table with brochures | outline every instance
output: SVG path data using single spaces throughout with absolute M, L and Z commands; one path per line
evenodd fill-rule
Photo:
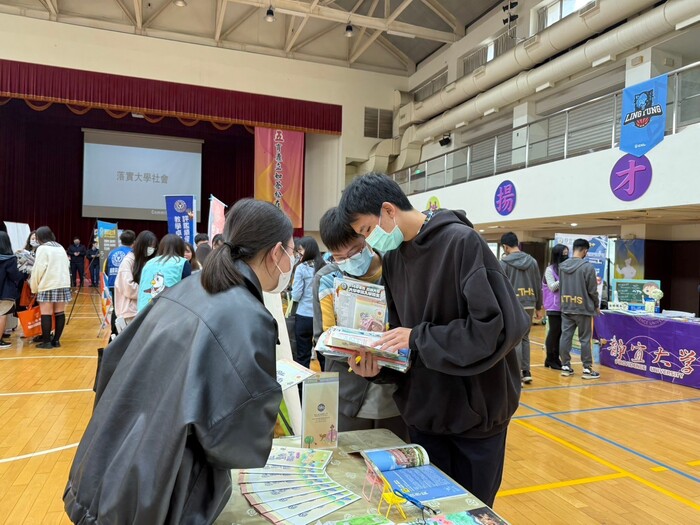
M 333 480 L 359 497 L 356 501 L 313 522 L 314 524 L 338 521 L 356 517 L 367 517 L 377 513 L 378 497 L 376 492 L 370 503 L 362 495 L 367 469 L 365 462 L 358 452 L 362 450 L 394 447 L 406 444 L 389 430 L 378 429 L 347 432 L 340 432 L 338 440 L 339 444 L 327 466 L 327 473 Z M 444 517 L 452 513 L 468 512 L 472 515 L 453 523 L 506 523 L 482 502 L 470 494 L 440 500 L 430 505 L 439 509 L 440 515 Z M 257 512 L 240 492 L 240 486 L 236 483 L 240 473 L 236 469 L 232 472 L 233 488 L 233 495 L 215 524 L 222 525 L 268 524 L 272 523 Z M 407 518 L 402 518 L 396 509 L 392 509 L 388 518 L 396 523 L 424 523 L 422 514 L 419 509 L 409 503 L 402 506 Z M 286 437 L 275 440 L 275 445 L 287 447 L 301 447 L 299 437 Z M 479 521 L 479 515 L 487 515 L 487 521 Z M 384 505 L 382 514 L 386 514 L 386 505 Z

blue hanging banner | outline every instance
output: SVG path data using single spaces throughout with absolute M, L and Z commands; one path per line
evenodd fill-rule
M 182 238 L 186 242 L 194 244 L 194 237 L 196 228 L 195 221 L 195 210 L 196 200 L 194 195 L 182 195 L 180 196 L 165 196 L 166 206 L 168 221 L 168 233 L 175 234 Z
M 643 156 L 663 140 L 666 126 L 666 111 L 668 78 L 666 74 L 624 89 L 622 95 L 620 150 L 638 157 Z

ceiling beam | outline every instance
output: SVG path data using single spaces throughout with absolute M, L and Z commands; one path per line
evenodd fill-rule
M 218 43 L 221 39 L 221 35 L 228 2 L 227 0 L 216 0 L 216 12 L 215 31 L 214 40 Z
M 155 11 L 151 16 L 151 17 L 144 21 L 143 28 L 147 28 L 150 27 L 157 17 L 165 11 L 168 7 L 172 5 L 172 0 L 165 0 Z
M 320 38 L 339 27 L 341 25 L 334 23 L 320 31 L 310 36 L 298 44 L 294 46 L 291 50 L 293 52 L 306 46 L 307 45 Z
M 137 29 L 142 29 L 143 23 L 143 9 L 142 0 L 133 0 L 135 17 L 135 24 Z
M 289 53 L 305 26 L 309 19 L 309 17 L 307 14 L 302 20 L 299 26 L 292 36 L 288 41 L 285 47 L 285 52 Z M 313 10 L 317 5 L 319 0 L 313 0 L 309 9 Z
M 58 8 L 57 3 L 54 2 L 57 0 L 40 0 L 41 2 L 49 13 L 51 18 L 56 21 L 58 14 Z
M 421 0 L 423 4 L 429 8 L 446 23 L 452 28 L 455 33 L 460 37 L 465 35 L 465 28 L 452 13 L 441 4 L 439 0 Z
M 377 43 L 394 56 L 402 63 L 406 66 L 408 72 L 412 74 L 416 71 L 416 63 L 407 55 L 391 42 L 382 35 L 377 39 Z
M 119 6 L 127 17 L 131 23 L 132 25 L 136 26 L 136 21 L 134 17 L 128 9 L 126 5 L 123 0 L 115 0 L 115 1 Z
M 367 29 L 366 27 L 362 27 L 358 35 L 354 46 L 351 51 L 350 56 L 354 55 L 357 50 L 362 42 Z M 377 6 L 380 0 L 374 0 L 370 6 L 367 16 L 373 16 Z
M 256 7 L 251 7 L 245 13 L 228 28 L 222 32 L 220 40 L 224 40 L 239 27 L 250 18 L 260 10 Z
M 374 18 L 365 15 L 349 14 L 345 11 L 324 6 L 316 5 L 312 8 L 310 3 L 302 2 L 298 0 L 275 0 L 275 7 L 277 11 L 295 16 L 305 16 L 343 23 L 351 23 L 355 26 L 384 31 L 390 30 L 410 34 L 418 38 L 447 43 L 452 43 L 456 41 L 456 36 L 452 32 L 439 31 L 394 20 Z M 268 0 L 228 0 L 235 3 L 260 7 L 268 7 Z M 398 14 L 413 0 L 404 0 L 404 5 L 397 9 Z
M 377 30 L 364 42 L 355 50 L 350 58 L 350 64 L 355 63 L 363 53 L 382 35 L 382 31 Z M 386 19 L 388 24 L 392 24 L 412 2 L 414 0 L 404 0 L 394 12 Z

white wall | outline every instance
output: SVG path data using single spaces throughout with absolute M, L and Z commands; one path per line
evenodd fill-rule
M 613 166 L 624 154 L 617 149 L 602 151 L 452 186 L 421 193 L 410 197 L 412 204 L 419 209 L 423 209 L 428 198 L 433 194 L 440 199 L 443 208 L 464 209 L 474 224 L 504 224 L 518 220 L 591 214 L 618 211 L 647 209 L 695 204 L 700 203 L 700 184 L 697 179 L 697 161 L 696 148 L 700 141 L 700 124 L 685 128 L 675 135 L 666 137 L 664 141 L 647 154 L 653 169 L 652 185 L 640 199 L 630 202 L 619 201 L 611 192 L 609 182 Z M 507 217 L 500 216 L 494 208 L 494 195 L 499 184 L 506 179 L 514 182 L 517 193 L 517 203 L 514 211 Z M 678 236 L 688 232 L 679 230 Z
M 343 159 L 366 159 L 369 150 L 378 140 L 363 138 L 364 106 L 393 109 L 393 90 L 407 90 L 408 78 L 238 51 L 184 43 L 5 14 L 0 14 L 0 58 L 5 59 L 158 80 L 168 81 L 334 104 L 343 105 Z M 339 178 L 345 173 L 336 173 Z
M 337 205 L 340 199 L 341 183 L 340 178 L 329 176 L 339 172 L 344 173 L 344 168 L 339 161 L 339 154 L 342 148 L 342 142 L 341 137 L 326 135 L 316 135 L 306 134 L 306 155 L 304 189 L 304 227 L 307 232 L 319 232 L 319 222 L 322 215 L 329 208 Z
M 467 34 L 457 42 L 443 49 L 418 65 L 418 70 L 409 78 L 409 90 L 413 90 L 445 69 L 448 68 L 448 83 L 455 81 L 462 74 L 461 59 L 482 46 L 493 40 L 495 36 L 505 29 L 502 20 L 505 16 L 500 4 L 488 14 L 467 28 Z M 518 15 L 516 34 L 518 38 L 526 38 L 530 36 L 529 32 L 531 8 L 539 4 L 541 0 L 521 0 L 513 13 Z

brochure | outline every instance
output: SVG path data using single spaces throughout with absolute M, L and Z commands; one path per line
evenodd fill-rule
M 314 374 L 315 372 L 289 359 L 281 359 L 277 361 L 277 382 L 280 384 L 283 391 L 302 382 L 303 381 Z
M 303 448 L 280 446 L 273 446 L 267 463 L 266 467 L 272 465 L 290 467 L 299 467 L 325 470 L 326 467 L 332 456 L 332 451 L 318 450 Z
M 386 299 L 385 290 L 382 285 L 374 284 L 346 277 L 335 277 L 334 282 L 334 307 L 337 325 L 345 327 L 377 332 L 385 332 L 386 320 Z
M 510 525 L 487 506 L 458 513 L 454 513 L 435 517 L 430 517 L 416 521 L 411 522 L 403 525 Z
M 410 366 L 410 349 L 402 349 L 397 352 L 382 351 L 378 349 L 376 342 L 384 335 L 379 332 L 373 332 L 334 326 L 320 336 L 316 346 L 316 350 L 327 356 L 344 357 L 351 357 L 359 355 L 359 350 L 371 352 L 376 356 L 379 366 L 394 369 L 404 373 Z
M 408 445 L 387 449 L 378 449 L 363 451 L 362 455 L 366 460 L 391 486 L 394 490 L 402 492 L 423 503 L 467 494 L 467 491 L 434 466 L 430 464 L 427 452 L 420 445 Z
M 302 442 L 305 447 L 312 448 L 337 448 L 338 437 L 339 376 L 337 372 L 325 372 L 316 374 L 304 381 L 302 399 Z

